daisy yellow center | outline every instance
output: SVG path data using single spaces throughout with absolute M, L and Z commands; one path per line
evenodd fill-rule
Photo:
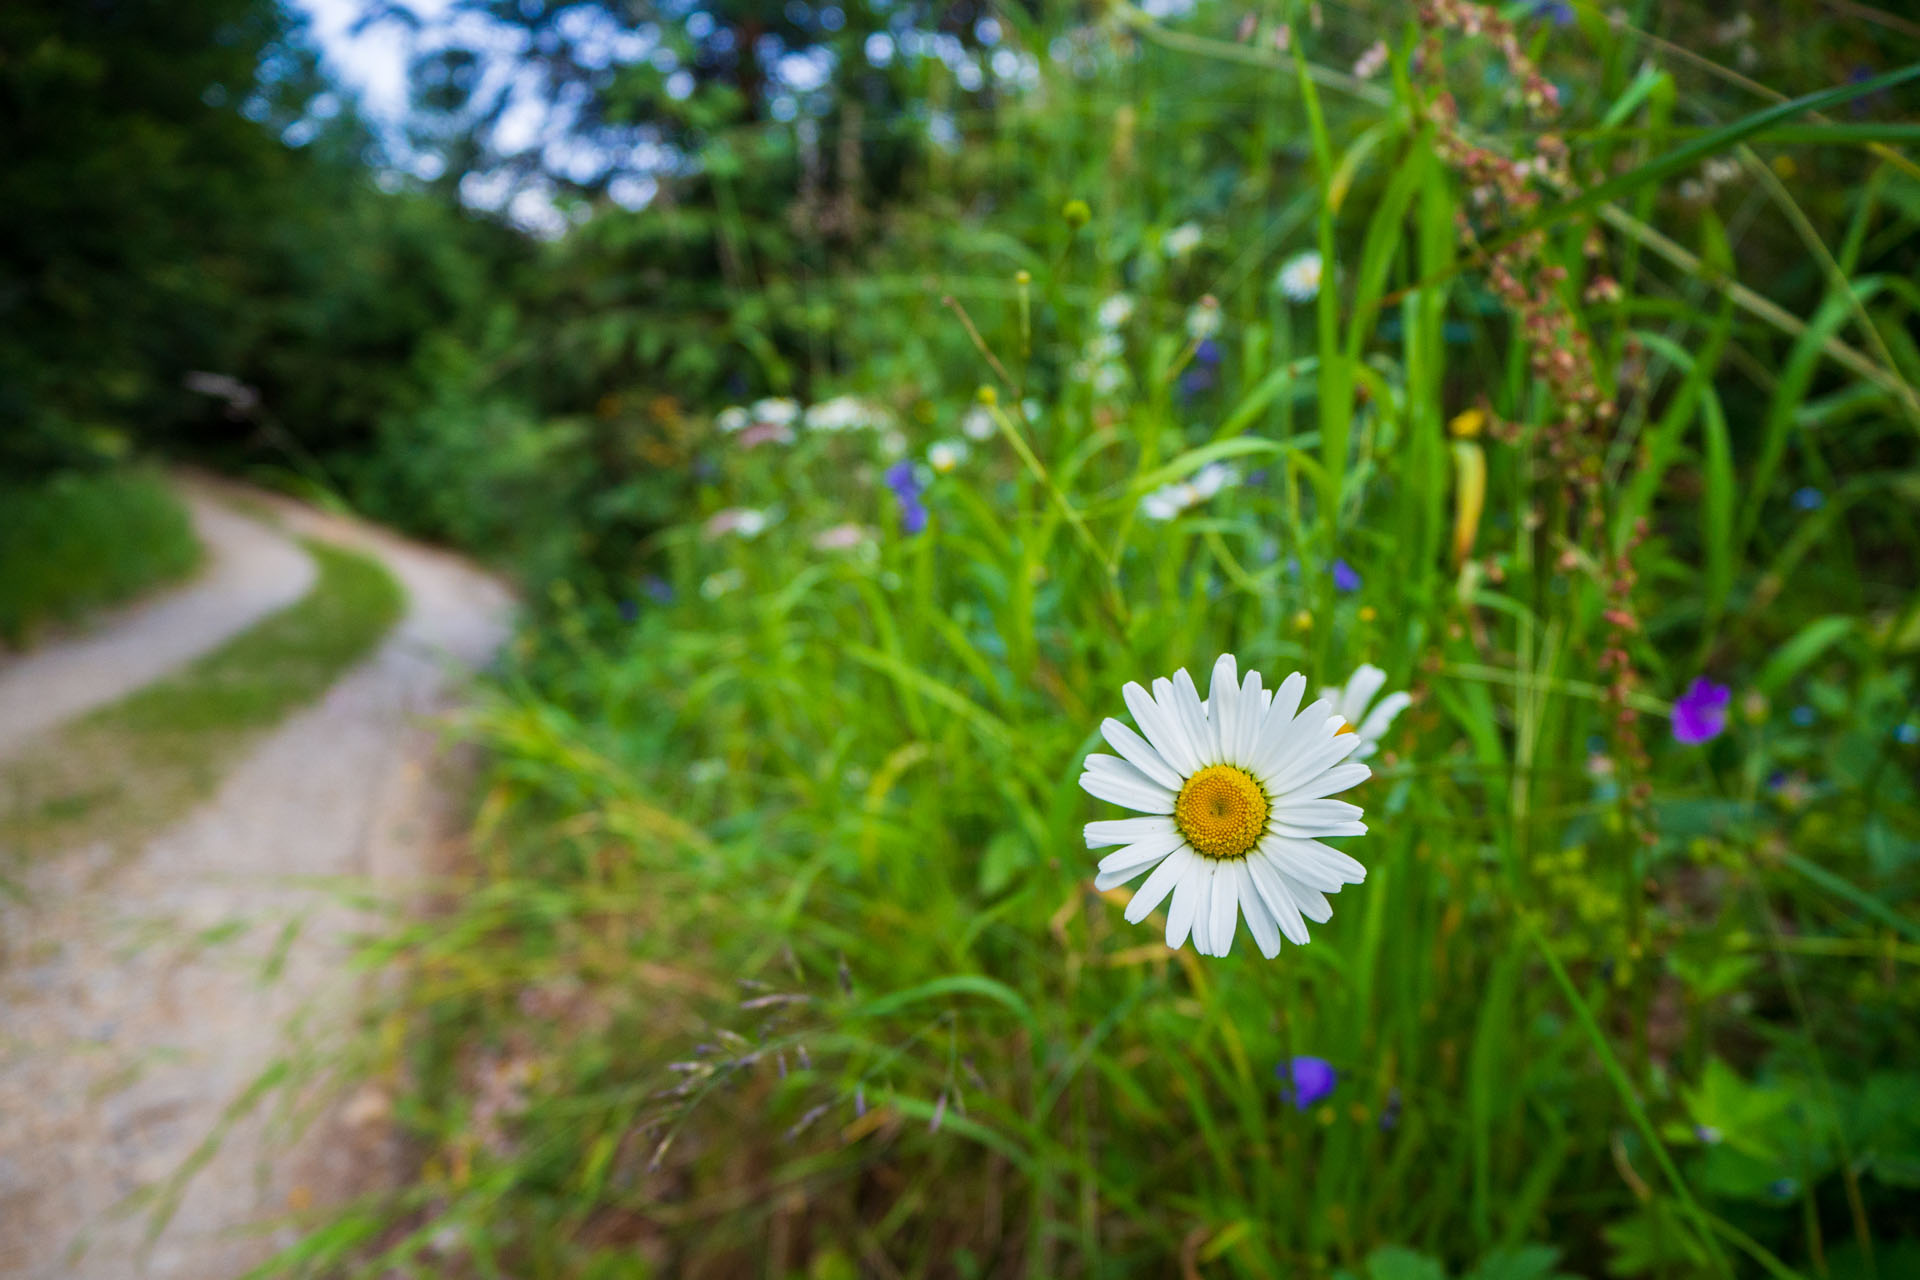
M 1236 766 L 1220 764 L 1204 767 L 1188 778 L 1176 798 L 1174 816 L 1179 831 L 1197 852 L 1216 859 L 1241 858 L 1250 852 L 1264 835 L 1270 811 L 1269 801 L 1260 785 L 1248 772 Z

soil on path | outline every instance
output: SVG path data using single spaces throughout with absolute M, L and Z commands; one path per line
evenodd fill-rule
M 358 982 L 344 967 L 348 935 L 369 922 L 337 893 L 342 882 L 370 885 L 389 901 L 402 901 L 436 864 L 436 846 L 447 833 L 448 762 L 432 722 L 458 698 L 464 675 L 491 658 L 507 636 L 512 599 L 499 583 L 453 557 L 283 500 L 249 495 L 272 505 L 288 528 L 378 555 L 408 592 L 407 614 L 372 657 L 266 737 L 199 811 L 148 840 L 131 858 L 102 847 L 49 851 L 31 860 L 21 901 L 0 900 L 0 1278 L 32 1280 L 157 1277 L 228 1280 L 289 1241 L 288 1229 L 260 1225 L 378 1178 L 390 1160 L 379 1096 L 361 1095 L 292 1142 L 273 1108 L 254 1108 L 232 1124 L 156 1238 L 128 1199 L 185 1169 L 232 1104 L 281 1056 L 302 1051 L 286 1030 L 298 1014 L 303 1045 L 327 1047 L 353 1015 Z M 238 538 L 283 544 L 283 535 L 228 511 L 250 528 Z M 218 504 L 216 485 L 196 481 L 192 501 Z

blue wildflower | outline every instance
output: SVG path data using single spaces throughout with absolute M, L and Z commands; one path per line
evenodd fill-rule
M 1807 486 L 1796 490 L 1791 497 L 1792 506 L 1802 511 L 1811 511 L 1819 509 L 1825 502 L 1824 494 L 1817 488 Z
M 1338 1080 L 1338 1073 L 1329 1061 L 1314 1056 L 1297 1056 L 1276 1066 L 1276 1074 L 1289 1083 L 1281 1088 L 1282 1097 L 1293 1104 L 1297 1110 L 1304 1112 L 1333 1092 Z
M 1814 723 L 1816 716 L 1814 709 L 1810 705 L 1802 704 L 1793 708 L 1789 714 L 1793 724 L 1800 727 L 1808 727 Z
M 666 605 L 674 603 L 676 594 L 671 583 L 659 575 L 647 575 L 642 582 L 642 589 L 647 598 L 658 604 Z
M 1362 577 L 1343 559 L 1336 559 L 1332 566 L 1332 575 L 1336 588 L 1343 592 L 1354 592 L 1362 586 Z

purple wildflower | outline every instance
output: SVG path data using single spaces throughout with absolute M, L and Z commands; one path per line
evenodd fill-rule
M 1535 18 L 1551 20 L 1556 26 L 1568 26 L 1576 20 L 1576 14 L 1568 0 L 1537 0 L 1532 9 L 1532 14 Z
M 629 599 L 618 602 L 617 607 L 618 616 L 622 622 L 631 623 L 637 620 L 639 613 L 638 602 Z
M 1284 1080 L 1290 1080 L 1290 1085 L 1282 1085 L 1282 1097 L 1303 1112 L 1330 1095 L 1337 1084 L 1338 1074 L 1330 1062 L 1317 1057 L 1297 1056 L 1276 1067 L 1276 1073 Z
M 1703 744 L 1719 736 L 1726 728 L 1731 693 L 1728 686 L 1713 683 L 1704 677 L 1695 679 L 1674 706 L 1671 721 L 1674 740 L 1686 745 Z
M 660 575 L 647 575 L 642 582 L 643 593 L 653 602 L 664 605 L 673 603 L 676 597 L 673 585 Z
M 1207 338 L 1200 341 L 1197 345 L 1194 352 L 1194 361 L 1198 364 L 1204 366 L 1216 366 L 1221 362 L 1222 354 L 1218 343 L 1211 338 Z
M 1362 586 L 1362 577 L 1343 559 L 1336 559 L 1332 566 L 1332 575 L 1336 588 L 1343 592 L 1354 592 Z
M 883 481 L 893 493 L 898 503 L 901 530 L 908 535 L 916 535 L 924 530 L 928 522 L 928 513 L 921 499 L 924 490 L 910 461 L 902 460 L 889 467 L 883 475 Z

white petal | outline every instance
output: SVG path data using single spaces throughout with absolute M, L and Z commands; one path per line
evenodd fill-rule
M 1249 767 L 1270 791 L 1276 790 L 1269 780 L 1283 776 L 1312 748 L 1330 741 L 1333 732 L 1325 727 L 1332 714 L 1326 701 L 1317 701 L 1286 722 L 1270 715 Z
M 1113 845 L 1124 845 L 1150 839 L 1165 833 L 1177 831 L 1170 818 L 1162 816 L 1095 821 L 1086 824 L 1085 833 L 1088 849 Z
M 1108 718 L 1102 724 L 1102 734 L 1121 756 L 1153 780 L 1177 791 L 1184 780 L 1147 741 L 1129 727 L 1116 719 Z
M 1331 716 L 1321 728 L 1304 732 L 1297 748 L 1289 760 L 1262 778 L 1263 784 L 1272 796 L 1281 797 L 1314 780 L 1317 776 L 1351 755 L 1363 741 L 1356 734 L 1336 732 L 1341 722 Z
M 1342 885 L 1363 883 L 1366 873 L 1365 866 L 1343 852 L 1312 839 L 1292 839 L 1269 835 L 1259 848 L 1280 870 L 1292 878 L 1323 891 L 1337 891 Z
M 1174 887 L 1172 904 L 1169 910 L 1165 936 L 1168 947 L 1176 950 L 1183 946 L 1194 926 L 1196 912 L 1201 905 L 1207 888 L 1206 871 L 1197 855 L 1189 855 L 1188 860 Z
M 1258 670 L 1250 670 L 1244 678 L 1240 693 L 1238 716 L 1238 731 L 1229 756 L 1235 762 L 1243 763 L 1250 757 L 1272 695 L 1262 689 L 1262 679 Z
M 1364 822 L 1356 821 L 1333 823 L 1319 823 L 1303 824 L 1275 821 L 1269 823 L 1269 831 L 1276 836 L 1291 839 L 1315 839 L 1366 835 L 1368 830 Z
M 1191 941 L 1197 953 L 1204 956 L 1213 955 L 1211 938 L 1213 893 L 1218 864 L 1216 860 L 1202 858 L 1197 875 L 1197 896 L 1191 928 Z
M 1306 687 L 1306 680 L 1303 674 L 1297 672 L 1289 675 L 1276 692 L 1269 709 L 1270 716 L 1280 717 L 1283 722 L 1291 721 L 1299 709 Z
M 1155 909 L 1186 877 L 1196 856 L 1189 849 L 1178 848 L 1158 865 L 1129 902 L 1123 917 L 1130 923 L 1137 924 Z
M 1171 814 L 1175 797 L 1173 791 L 1154 782 L 1132 766 L 1114 757 L 1095 754 L 1087 757 L 1086 770 L 1080 780 L 1082 787 L 1094 796 L 1147 813 Z
M 1306 945 L 1310 940 L 1298 906 L 1294 901 L 1278 869 L 1263 851 L 1257 851 L 1246 859 L 1255 885 L 1281 933 L 1296 945 Z
M 1286 738 L 1287 729 L 1292 723 L 1294 709 L 1304 689 L 1304 678 L 1295 673 L 1290 676 L 1267 702 L 1264 712 L 1251 736 L 1251 744 L 1239 762 L 1257 777 L 1261 776 L 1265 759 L 1270 752 L 1277 751 Z
M 1273 807 L 1272 818 L 1290 825 L 1310 825 L 1318 823 L 1341 823 L 1361 820 L 1364 811 L 1358 806 L 1338 799 L 1321 798 L 1317 799 L 1276 800 Z
M 1282 870 L 1279 875 L 1305 919 L 1320 923 L 1330 920 L 1332 911 L 1325 895 L 1320 891 L 1297 880 Z
M 1234 862 L 1239 891 L 1240 909 L 1246 917 L 1249 930 L 1261 952 L 1268 959 L 1276 958 L 1281 947 L 1281 939 L 1274 919 L 1254 885 L 1248 859 L 1242 858 Z
M 1213 746 L 1218 759 L 1223 761 L 1233 759 L 1239 730 L 1239 680 L 1236 657 L 1230 653 L 1223 653 L 1217 659 L 1211 676 L 1207 714 L 1213 733 Z
M 1350 761 L 1322 771 L 1285 793 L 1285 803 L 1321 798 L 1333 795 L 1357 785 L 1371 776 L 1371 769 L 1366 765 Z
M 1210 725 L 1191 677 L 1184 667 L 1174 673 L 1169 697 L 1162 698 L 1162 705 L 1171 707 L 1185 727 L 1203 766 L 1219 762 Z M 1160 688 L 1160 682 L 1156 681 L 1156 693 Z
M 1239 913 L 1238 877 L 1230 862 L 1220 862 L 1216 866 L 1212 889 L 1212 915 L 1209 927 L 1210 940 L 1213 946 L 1212 954 L 1220 958 L 1228 955 L 1236 932 Z
M 1338 713 L 1357 728 L 1366 713 L 1366 709 L 1383 686 L 1387 677 L 1383 670 L 1371 664 L 1363 664 L 1353 674 L 1348 681 L 1337 708 Z
M 1183 846 L 1185 840 L 1175 831 L 1127 846 L 1105 857 L 1099 864 L 1095 888 L 1102 892 L 1122 884 L 1163 860 L 1176 849 Z
M 1158 699 L 1137 683 L 1130 683 L 1123 688 L 1123 696 L 1143 734 L 1167 763 L 1184 777 L 1198 769 L 1198 759 L 1177 717 L 1171 715 Z
M 1368 713 L 1364 721 L 1357 726 L 1359 735 L 1370 743 L 1380 738 L 1390 727 L 1393 721 L 1411 702 L 1410 695 L 1404 691 L 1393 693 L 1384 698 Z

